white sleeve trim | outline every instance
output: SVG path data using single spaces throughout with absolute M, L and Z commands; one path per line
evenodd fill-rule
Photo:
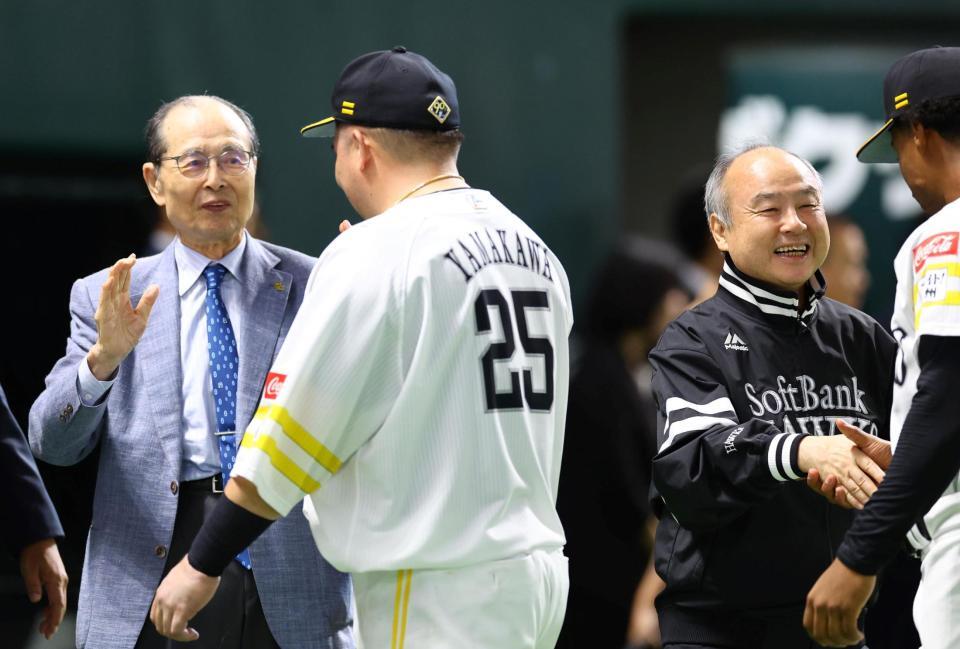
M 666 400 L 665 409 L 667 415 L 677 410 L 684 409 L 691 409 L 704 414 L 716 414 L 722 412 L 735 412 L 734 406 L 728 397 L 721 397 L 705 404 L 699 404 L 693 403 L 678 397 L 671 397 Z
M 697 416 L 685 419 L 669 425 L 667 430 L 668 434 L 664 442 L 660 447 L 660 451 L 667 449 L 679 435 L 689 432 L 698 431 L 702 431 L 717 425 L 736 425 L 737 422 L 727 418 L 707 416 Z
M 791 458 L 794 445 L 800 442 L 801 435 L 786 433 L 781 433 L 774 436 L 769 446 L 767 454 L 768 467 L 773 478 L 778 481 L 784 482 L 804 479 L 797 469 L 792 465 Z

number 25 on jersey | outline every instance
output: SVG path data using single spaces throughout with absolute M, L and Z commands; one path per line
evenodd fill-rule
M 488 411 L 525 408 L 534 411 L 548 411 L 552 408 L 554 397 L 554 380 L 553 376 L 554 356 L 553 346 L 548 338 L 529 336 L 527 317 L 527 309 L 549 309 L 548 297 L 546 291 L 526 290 L 510 290 L 510 302 L 499 289 L 483 289 L 475 300 L 475 312 L 477 332 L 481 334 L 491 332 L 491 311 L 496 309 L 502 326 L 503 341 L 491 343 L 480 358 L 486 407 Z M 509 371 L 510 391 L 497 392 L 494 370 L 496 361 L 509 361 L 515 354 L 514 321 L 523 351 L 527 355 L 542 356 L 545 375 L 545 380 L 537 382 L 545 387 L 543 391 L 535 391 L 532 369 L 522 369 L 523 380 L 521 389 L 520 371 Z

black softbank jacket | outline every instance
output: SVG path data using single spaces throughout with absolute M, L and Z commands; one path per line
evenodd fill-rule
M 655 567 L 668 586 L 658 601 L 665 641 L 671 633 L 671 622 L 663 614 L 664 607 L 740 611 L 755 615 L 803 606 L 807 592 L 832 559 L 853 516 L 808 489 L 797 465 L 797 447 L 803 435 L 838 435 L 834 420 L 842 418 L 869 432 L 887 438 L 896 343 L 871 317 L 823 296 L 823 280 L 819 271 L 808 285 L 809 305 L 800 314 L 796 294 L 772 288 L 739 272 L 728 257 L 716 296 L 683 314 L 668 327 L 649 357 L 655 370 L 653 385 L 658 408 L 658 452 L 653 461 L 652 505 L 661 516 L 655 543 Z

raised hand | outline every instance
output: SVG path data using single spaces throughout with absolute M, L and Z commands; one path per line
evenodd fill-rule
M 87 355 L 87 361 L 91 371 L 98 380 L 105 380 L 109 378 L 127 355 L 132 351 L 145 331 L 150 313 L 159 293 L 159 286 L 153 284 L 146 289 L 135 309 L 131 304 L 130 295 L 130 284 L 131 270 L 136 262 L 135 254 L 119 260 L 111 267 L 107 279 L 101 287 L 100 299 L 95 315 L 98 332 L 98 340 Z

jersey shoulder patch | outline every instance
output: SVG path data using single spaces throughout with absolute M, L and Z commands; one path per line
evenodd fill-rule
M 924 239 L 912 249 L 913 269 L 915 274 L 920 272 L 928 261 L 939 257 L 958 256 L 958 240 L 960 240 L 960 232 L 951 231 L 937 233 Z

